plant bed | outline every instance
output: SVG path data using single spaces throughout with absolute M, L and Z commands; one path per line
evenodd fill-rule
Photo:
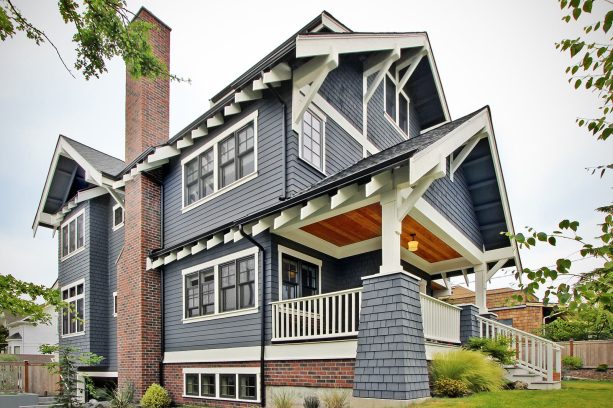
M 37 405 L 38 401 L 38 395 L 30 393 L 20 393 L 4 394 L 0 393 L 0 407 L 5 408 L 18 408 L 22 406 L 28 406 Z
M 581 379 L 602 380 L 613 381 L 613 369 L 608 369 L 605 371 L 598 371 L 593 368 L 580 368 L 582 369 L 568 370 L 563 370 L 563 376 L 566 377 Z

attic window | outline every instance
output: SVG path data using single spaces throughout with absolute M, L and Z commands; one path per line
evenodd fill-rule
M 325 116 L 312 108 L 304 112 L 302 123 L 300 138 L 300 157 L 305 161 L 323 173 L 325 173 Z
M 409 138 L 409 106 L 410 100 L 404 89 L 398 89 L 399 80 L 393 76 L 389 71 L 385 76 L 384 97 L 384 108 L 386 118 L 399 130 L 403 133 L 405 137 Z M 401 77 L 402 71 L 397 75 Z
M 113 207 L 113 229 L 114 231 L 124 226 L 124 209 L 118 204 Z
M 79 252 L 84 246 L 84 210 L 82 210 L 74 216 L 70 218 L 61 225 L 61 258 L 63 260 Z

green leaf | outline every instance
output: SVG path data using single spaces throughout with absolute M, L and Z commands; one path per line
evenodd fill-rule
M 575 8 L 572 13 L 574 19 L 577 20 L 580 16 L 582 12 L 583 11 L 579 8 Z
M 583 5 L 582 10 L 587 13 L 591 13 L 592 9 L 592 6 L 593 0 L 586 0 Z
M 575 82 L 574 87 L 576 89 L 578 89 L 580 86 L 582 82 L 582 80 L 581 79 L 577 79 Z
M 613 10 L 611 10 L 606 14 L 604 22 L 603 27 L 604 32 L 607 33 L 611 27 L 611 26 L 613 23 Z
M 548 239 L 548 243 L 553 246 L 557 245 L 556 244 L 556 240 L 555 237 L 551 236 Z
M 543 232 L 539 232 L 537 235 L 538 240 L 543 242 L 547 240 L 547 234 Z

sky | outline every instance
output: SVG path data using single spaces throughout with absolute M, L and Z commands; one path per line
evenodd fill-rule
M 600 216 L 594 208 L 611 202 L 611 171 L 601 179 L 588 173 L 584 168 L 609 163 L 613 154 L 611 142 L 598 142 L 574 124 L 576 116 L 594 116 L 598 101 L 593 93 L 573 90 L 566 82 L 564 71 L 569 59 L 554 48 L 555 41 L 580 36 L 580 25 L 564 23 L 556 0 L 476 1 L 376 1 L 376 6 L 366 1 L 233 1 L 217 2 L 187 1 L 128 1 L 128 7 L 135 12 L 143 4 L 171 27 L 171 72 L 192 81 L 171 84 L 170 137 L 208 109 L 209 99 L 324 9 L 355 31 L 427 31 L 453 120 L 486 105 L 491 107 L 495 132 L 515 227 L 520 232 L 527 225 L 550 231 L 564 218 L 581 220 L 580 234 L 587 239 L 596 236 Z M 123 61 L 116 59 L 108 63 L 108 72 L 98 79 L 71 78 L 49 45 L 37 46 L 22 34 L 0 43 L 0 136 L 3 148 L 0 163 L 0 185 L 6 200 L 0 200 L 0 253 L 4 266 L 1 273 L 50 286 L 57 278 L 57 237 L 42 227 L 33 238 L 32 224 L 59 133 L 123 159 L 125 72 Z M 16 4 L 37 27 L 44 29 L 71 67 L 75 58 L 72 29 L 61 20 L 54 1 L 15 0 Z M 578 258 L 578 246 L 568 241 L 555 247 L 544 246 L 521 252 L 524 268 L 550 265 L 559 257 Z M 491 288 L 513 285 L 513 278 L 500 272 L 491 282 Z M 573 266 L 573 272 L 587 271 L 596 264 L 588 259 Z

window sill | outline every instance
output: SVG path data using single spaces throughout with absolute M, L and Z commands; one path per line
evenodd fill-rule
M 231 398 L 215 397 L 211 397 L 192 395 L 187 395 L 183 394 L 182 396 L 185 398 L 204 399 L 214 400 L 219 401 L 232 401 L 237 402 L 256 403 L 260 403 L 260 399 L 245 399 Z
M 84 251 L 86 247 L 84 244 L 82 247 L 65 256 L 61 258 L 60 257 L 60 262 L 62 262 Z
M 258 176 L 258 171 L 256 171 L 240 179 L 235 181 L 213 193 L 195 202 L 183 207 L 181 211 L 185 213 L 213 199 L 237 187 L 254 179 Z
M 304 163 L 314 170 L 320 175 L 324 177 L 327 177 L 327 175 L 324 170 L 318 168 L 308 161 L 302 158 L 302 156 L 299 156 L 300 161 Z
M 68 334 L 63 334 L 59 337 L 64 338 L 68 338 L 77 337 L 85 335 L 85 331 L 81 332 L 80 332 Z
M 257 307 L 253 307 L 251 308 L 238 310 L 236 311 L 223 312 L 215 314 L 182 319 L 184 325 L 185 324 L 213 320 L 230 317 L 233 317 L 257 313 L 259 308 Z
M 409 139 L 409 135 L 403 131 L 391 116 L 386 112 L 384 112 L 384 116 L 390 123 L 399 134 L 404 138 L 408 140 Z
M 121 230 L 122 226 L 123 228 L 125 223 L 123 222 L 117 225 L 112 227 L 112 230 L 115 231 L 119 230 L 120 228 Z

